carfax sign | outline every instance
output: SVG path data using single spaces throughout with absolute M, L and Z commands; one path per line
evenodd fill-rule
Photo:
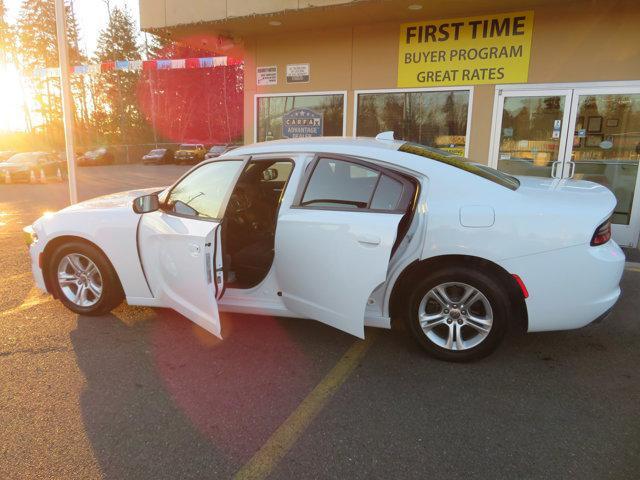
M 398 87 L 416 87 L 508 83 L 527 83 L 532 36 L 534 11 L 526 11 L 513 13 L 464 18 L 401 24 L 399 44 Z
M 283 137 L 288 138 L 317 137 L 323 135 L 323 115 L 308 108 L 298 108 L 286 112 L 283 116 Z

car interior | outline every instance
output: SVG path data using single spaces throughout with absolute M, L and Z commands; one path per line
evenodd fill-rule
M 223 232 L 224 258 L 227 286 L 235 288 L 250 288 L 260 283 L 269 272 L 274 256 L 275 233 L 277 216 L 282 196 L 293 167 L 293 162 L 289 160 L 271 159 L 267 160 L 255 160 L 248 163 L 237 182 L 229 200 L 225 216 Z

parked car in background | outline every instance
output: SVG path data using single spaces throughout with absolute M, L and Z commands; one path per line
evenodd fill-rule
M 223 145 L 213 145 L 205 155 L 205 159 L 217 158 L 232 149 L 233 147 L 225 144 Z
M 166 148 L 160 148 L 158 149 L 154 149 L 142 157 L 142 164 L 165 164 L 170 163 L 174 161 L 174 153 L 172 149 Z
M 102 147 L 97 149 L 88 151 L 81 156 L 77 158 L 77 162 L 79 166 L 88 166 L 111 165 L 115 163 L 115 157 L 112 151 L 106 147 Z
M 0 163 L 0 174 L 2 174 L 0 182 L 4 181 L 17 182 L 41 181 L 43 178 L 47 180 L 64 176 L 66 173 L 66 163 L 56 154 L 44 152 L 27 152 L 15 154 L 5 161 Z
M 188 163 L 195 164 L 200 162 L 204 159 L 207 152 L 203 144 L 181 144 L 176 151 L 174 156 L 176 163 Z
M 419 345 L 432 355 L 450 361 L 468 361 L 487 355 L 498 346 L 508 328 L 543 331 L 580 328 L 605 315 L 618 300 L 626 256 L 611 238 L 611 218 L 617 199 L 607 188 L 592 182 L 511 176 L 440 150 L 395 139 L 389 132 L 372 139 L 314 138 L 266 142 L 243 147 L 194 167 L 171 187 L 125 192 L 86 201 L 40 219 L 25 229 L 36 284 L 79 315 L 104 315 L 126 298 L 128 304 L 172 308 L 218 337 L 222 331 L 217 310 L 312 319 L 362 338 L 366 327 L 390 328 L 392 319 L 404 322 Z
M 0 151 L 0 162 L 6 161 L 7 160 L 14 155 L 15 155 L 16 152 L 12 151 Z

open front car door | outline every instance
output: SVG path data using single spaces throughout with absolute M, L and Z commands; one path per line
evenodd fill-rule
M 160 304 L 177 311 L 220 338 L 221 330 L 217 304 L 224 292 L 224 279 L 221 242 L 222 218 L 232 190 L 244 164 L 244 160 L 230 159 L 205 163 L 190 172 L 177 183 L 167 194 L 158 210 L 144 214 L 140 220 L 138 232 L 138 243 L 142 265 L 151 291 Z
M 221 331 L 216 294 L 223 288 L 217 286 L 215 264 L 222 256 L 216 250 L 216 236 L 221 227 L 218 223 L 177 217 L 160 212 L 146 214 L 141 220 L 139 231 L 139 239 L 144 270 L 154 295 L 161 304 L 178 312 L 216 336 L 221 337 Z

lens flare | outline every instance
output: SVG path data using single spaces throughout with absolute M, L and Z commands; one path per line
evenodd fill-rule
M 20 82 L 20 76 L 18 71 L 14 65 L 8 64 L 0 64 L 0 131 L 10 132 L 23 131 L 25 128 L 23 111 L 24 99 L 22 86 Z
M 227 66 L 219 66 L 211 68 L 188 68 L 198 62 L 187 61 L 185 69 L 151 70 L 143 71 L 138 86 L 138 97 L 139 103 L 148 123 L 167 141 L 182 143 L 223 144 L 241 143 L 243 134 L 243 76 L 244 68 L 241 57 L 228 56 L 224 42 L 220 43 L 216 37 L 201 37 L 180 39 L 180 44 L 169 46 L 157 58 L 181 58 L 194 59 L 222 55 L 227 56 Z M 215 52 L 207 48 L 216 48 Z
M 301 399 L 311 390 L 324 370 L 317 371 L 316 366 L 297 338 L 290 322 L 271 317 L 221 313 L 223 340 L 217 339 L 184 318 L 170 311 L 163 311 L 153 325 L 151 340 L 155 368 L 173 402 L 191 422 L 193 426 L 219 450 L 232 458 L 246 457 L 257 450 L 296 407 Z

